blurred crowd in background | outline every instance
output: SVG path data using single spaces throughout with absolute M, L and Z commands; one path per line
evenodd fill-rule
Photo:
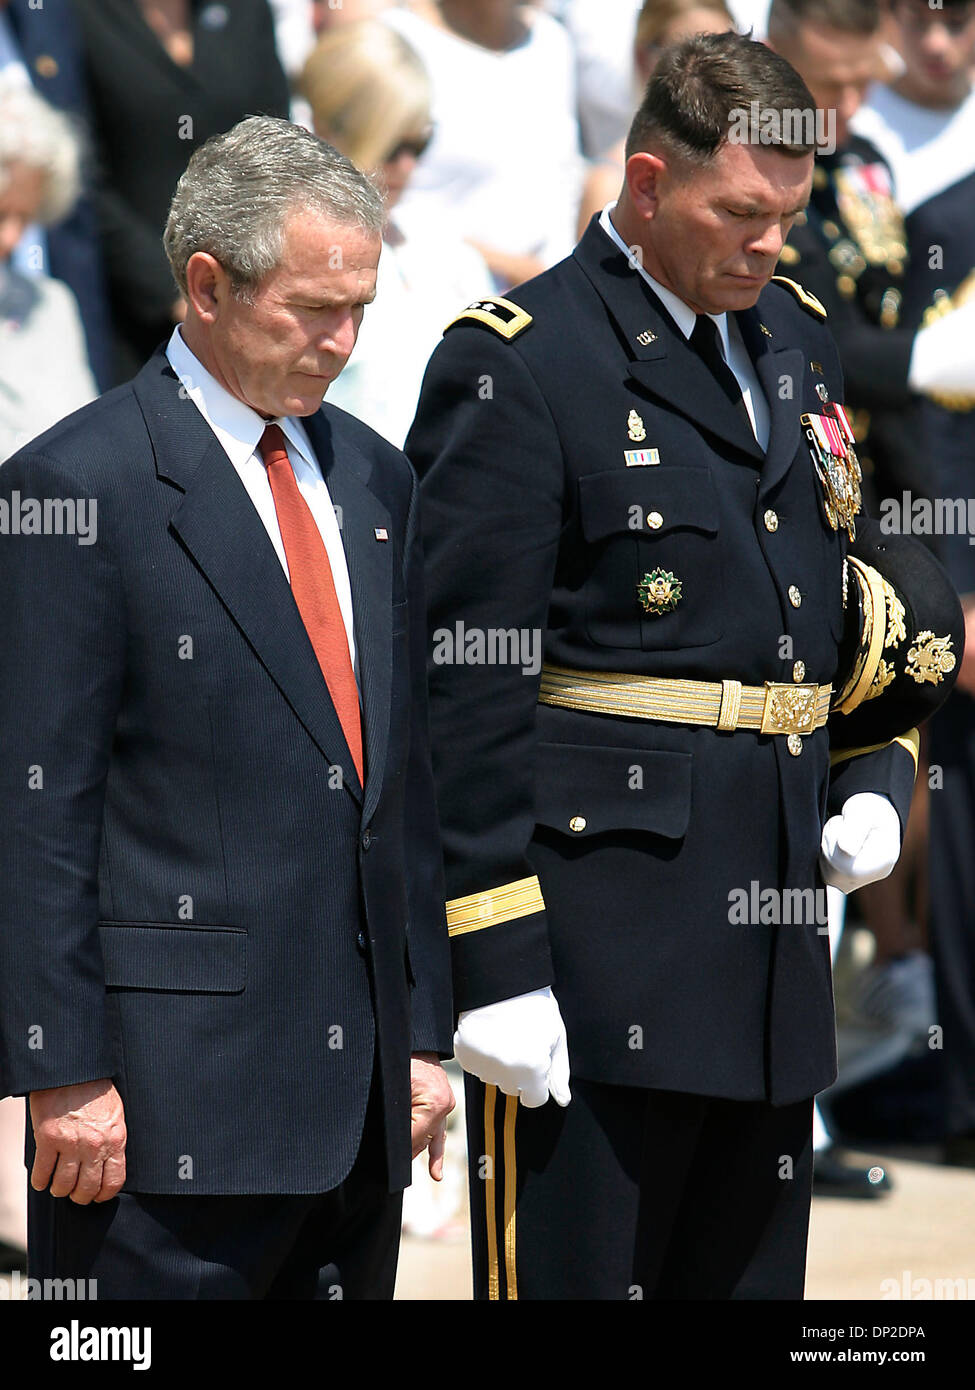
M 970 281 L 975 261 L 975 0 L 536 0 L 43 0 L 0 0 L 0 461 L 66 414 L 133 375 L 184 314 L 160 240 L 173 190 L 190 154 L 207 137 L 256 112 L 288 117 L 316 131 L 379 181 L 388 213 L 376 300 L 367 310 L 354 356 L 327 396 L 402 447 L 427 361 L 446 323 L 468 303 L 500 295 L 568 255 L 589 219 L 617 197 L 628 123 L 664 46 L 691 33 L 735 29 L 768 41 L 800 70 L 818 105 L 835 112 L 836 147 L 817 160 L 812 205 L 783 252 L 779 268 L 825 299 L 840 347 L 873 509 L 890 497 L 969 496 L 975 453 L 975 396 L 952 373 L 953 341 L 923 330 L 950 320 L 972 342 Z M 832 907 L 842 1069 L 817 1118 L 817 1192 L 881 1197 L 893 1179 L 844 1164 L 839 1144 L 934 1144 L 946 1162 L 975 1166 L 975 680 L 967 660 L 955 693 L 929 733 L 904 853 L 892 878 Z M 0 1264 L 16 1265 L 23 1246 L 23 1101 L 7 1100 L 0 1113 Z M 414 1195 L 407 1219 L 425 1234 L 447 1227 L 464 1186 L 459 1178 L 437 1199 Z M 972 612 L 974 555 L 966 537 L 933 538 Z

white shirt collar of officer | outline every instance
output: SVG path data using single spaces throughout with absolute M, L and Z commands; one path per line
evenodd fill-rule
M 620 236 L 610 216 L 616 205 L 615 201 L 605 206 L 600 215 L 599 224 L 614 243 L 632 262 L 633 266 L 661 301 L 685 337 L 689 341 L 699 315 L 672 291 L 661 284 L 647 272 L 642 263 L 634 258 L 630 249 Z M 729 333 L 726 312 L 718 315 L 708 315 L 716 325 L 725 361 L 729 360 Z
M 737 321 L 732 334 L 727 313 L 708 315 L 716 325 L 724 359 L 738 382 L 756 439 L 763 450 L 767 449 L 770 429 L 769 407 L 760 385 L 756 370 L 747 351 Z M 609 215 L 616 206 L 614 202 L 605 207 L 599 217 L 599 224 L 608 237 L 628 258 L 630 262 L 654 292 L 686 338 L 690 339 L 698 317 L 697 313 L 673 292 L 655 280 L 635 257 L 620 236 Z

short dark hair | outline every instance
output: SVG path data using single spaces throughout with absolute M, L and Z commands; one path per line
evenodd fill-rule
M 772 0 L 768 21 L 769 38 L 786 29 L 792 32 L 802 24 L 817 24 L 846 33 L 867 36 L 874 34 L 880 27 L 882 16 L 880 0 Z
M 782 135 L 762 132 L 761 143 L 777 145 L 783 152 L 798 158 L 815 152 L 816 102 L 800 76 L 788 62 L 765 45 L 732 32 L 695 35 L 665 49 L 631 125 L 625 148 L 626 158 L 655 144 L 662 146 L 670 156 L 698 166 L 709 163 L 734 130 L 736 121 L 756 111 L 762 116 L 775 115 L 764 129 L 777 125 Z M 806 136 L 791 137 L 797 113 L 808 117 Z

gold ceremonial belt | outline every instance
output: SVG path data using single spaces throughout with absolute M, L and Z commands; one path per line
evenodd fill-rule
M 726 732 L 745 728 L 767 734 L 806 735 L 827 724 L 832 686 L 767 682 L 762 686 L 748 686 L 736 680 L 709 681 L 645 677 L 633 674 L 584 672 L 547 664 L 542 668 L 539 701 L 550 705 L 612 715 L 709 726 Z

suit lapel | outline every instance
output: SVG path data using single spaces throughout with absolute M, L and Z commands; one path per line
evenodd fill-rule
M 322 411 L 303 422 L 323 471 L 333 505 L 338 509 L 342 539 L 350 576 L 363 711 L 366 781 L 363 815 L 366 820 L 373 814 L 379 799 L 387 751 L 392 677 L 392 603 L 393 529 L 387 508 L 367 485 L 372 464 L 354 448 L 344 443 L 341 460 L 335 458 L 328 412 Z M 377 539 L 377 531 L 387 533 L 387 541 Z
M 679 411 L 698 426 L 759 461 L 765 458 L 755 438 L 700 357 L 694 351 L 656 295 L 599 226 L 594 217 L 573 254 L 605 304 L 630 354 L 629 374 L 661 401 Z
M 160 478 L 176 484 L 184 493 L 169 522 L 292 709 L 329 762 L 341 766 L 345 785 L 358 802 L 363 796 L 340 723 L 286 577 L 266 531 L 238 475 L 201 414 L 189 398 L 181 398 L 176 377 L 163 352 L 159 351 L 139 374 L 133 387 L 146 421 Z
M 760 311 L 757 305 L 735 315 L 746 346 L 753 362 L 770 411 L 770 431 L 766 457 L 761 476 L 762 492 L 771 489 L 782 477 L 793 461 L 800 442 L 800 415 L 805 357 L 801 350 L 795 348 L 775 350 L 773 339 L 762 332 Z

